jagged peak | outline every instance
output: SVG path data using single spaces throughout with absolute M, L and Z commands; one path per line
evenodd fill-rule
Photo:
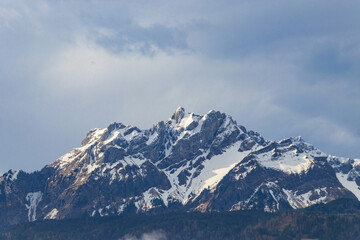
M 11 169 L 2 176 L 5 177 L 5 179 L 10 181 L 14 181 L 16 180 L 18 175 L 21 170 L 13 170 Z
M 214 115 L 223 115 L 230 119 L 231 121 L 236 123 L 236 121 L 229 115 L 219 111 L 213 110 L 208 111 L 206 114 L 202 115 L 195 114 L 194 112 L 190 112 L 186 113 L 185 109 L 182 107 L 178 107 L 172 116 L 169 120 L 171 121 L 175 121 L 176 124 L 179 124 L 184 118 L 193 117 L 199 117 L 199 119 L 203 118 L 204 119 Z
M 294 140 L 292 141 L 301 142 L 305 142 L 305 140 L 300 136 L 296 136 L 298 137 L 290 137 L 290 139 Z
M 218 111 L 214 110 L 210 110 L 204 115 L 202 117 L 204 120 L 210 118 L 216 119 L 220 118 L 224 120 L 224 123 L 239 126 L 237 127 L 241 127 L 237 124 L 237 121 L 232 118 L 233 117 L 225 113 Z M 246 132 L 246 129 L 243 126 L 241 130 L 245 130 L 244 132 Z
M 173 121 L 174 119 L 176 123 L 180 123 L 182 119 L 185 115 L 185 109 L 182 107 L 178 107 L 175 112 L 172 116 L 171 118 Z
M 215 120 L 220 118 L 223 119 L 225 124 L 236 125 L 237 125 L 237 123 L 230 115 L 223 113 L 219 111 L 211 110 L 206 113 L 207 114 L 201 115 L 195 114 L 194 112 L 190 112 L 186 113 L 184 108 L 183 107 L 179 107 L 169 120 L 168 119 L 167 123 L 177 128 L 187 129 L 188 131 L 187 126 L 191 125 L 197 125 L 202 121 L 206 121 L 209 119 Z
M 208 111 L 206 115 L 218 112 L 212 109 L 209 111 Z
M 126 127 L 124 124 L 116 122 L 114 122 L 110 124 L 107 128 L 108 132 L 111 132 L 116 129 L 122 129 Z
M 216 114 L 223 114 L 221 112 L 213 110 L 208 111 L 203 117 L 205 118 L 205 119 Z
M 277 142 L 281 145 L 279 146 L 288 146 L 292 144 L 301 144 L 301 145 L 305 144 L 305 140 L 300 136 L 296 136 L 298 137 L 291 137 L 283 139 Z

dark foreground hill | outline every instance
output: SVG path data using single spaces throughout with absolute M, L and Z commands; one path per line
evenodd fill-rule
M 253 240 L 260 239 L 268 240 L 283 239 L 320 239 L 353 240 L 360 239 L 360 205 L 357 200 L 345 199 L 339 199 L 327 204 L 319 204 L 308 208 L 288 211 L 282 211 L 274 213 L 267 213 L 257 210 L 213 213 L 201 213 L 197 212 L 185 213 L 173 213 L 161 215 L 141 215 L 83 218 L 60 220 L 44 220 L 13 226 L 2 233 L 0 239 L 22 240 L 31 239 L 115 239 L 130 240 L 137 239 L 141 240 L 186 239 L 249 239 Z

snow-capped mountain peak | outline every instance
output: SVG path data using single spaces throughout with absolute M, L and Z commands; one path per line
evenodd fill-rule
M 106 128 L 97 128 L 88 132 L 80 147 L 75 148 L 41 170 L 30 174 L 22 172 L 9 172 L 0 178 L 0 211 L 7 213 L 0 216 L 0 221 L 13 223 L 44 218 L 54 219 L 87 215 L 91 216 L 121 214 L 151 211 L 227 211 L 258 208 L 268 211 L 275 211 L 284 208 L 297 208 L 342 197 L 360 197 L 360 191 L 357 186 L 360 182 L 360 161 L 328 156 L 315 147 L 305 142 L 301 137 L 289 138 L 279 141 L 267 141 L 259 134 L 240 125 L 227 114 L 212 110 L 205 114 L 186 113 L 184 108 L 179 107 L 169 120 L 156 123 L 149 129 L 140 129 L 135 126 L 114 122 Z M 5 204 L 11 200 L 11 205 Z

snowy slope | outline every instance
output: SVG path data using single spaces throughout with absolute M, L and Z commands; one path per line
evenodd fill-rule
M 334 169 L 336 173 L 336 175 L 338 179 L 343 186 L 349 190 L 360 200 L 360 159 L 343 158 L 339 157 L 332 156 L 328 156 L 328 160 Z
M 96 129 L 89 132 L 81 147 L 75 149 L 56 160 L 51 166 L 57 168 L 62 174 L 70 176 L 73 172 L 68 170 L 80 167 L 79 162 L 83 162 L 82 169 L 77 175 L 74 184 L 79 185 L 85 184 L 92 178 L 96 180 L 106 177 L 110 185 L 129 177 L 124 170 L 128 166 L 136 167 L 138 176 L 143 177 L 144 173 L 140 169 L 145 162 L 151 162 L 160 165 L 178 154 L 175 150 L 182 144 L 193 139 L 200 142 L 199 149 L 196 154 L 179 165 L 175 164 L 169 164 L 162 170 L 166 175 L 171 185 L 170 189 L 162 189 L 158 187 L 154 187 L 144 192 L 142 196 L 135 197 L 137 209 L 147 209 L 152 206 L 151 200 L 160 197 L 167 207 L 169 201 L 177 201 L 184 204 L 199 195 L 204 188 L 213 187 L 238 163 L 251 151 L 238 152 L 242 142 L 234 139 L 234 143 L 230 142 L 221 147 L 221 154 L 214 155 L 212 147 L 220 145 L 231 135 L 236 137 L 244 132 L 230 116 L 211 111 L 203 116 L 185 112 L 183 108 L 178 108 L 171 119 L 165 122 L 161 130 L 162 123 L 158 124 L 149 130 L 140 130 L 135 127 L 118 124 L 114 128 Z M 130 156 L 119 156 L 116 161 L 108 163 L 103 149 L 107 147 L 129 150 L 138 140 L 144 147 Z M 205 140 L 203 125 L 215 122 L 216 121 L 223 122 L 218 126 L 217 133 L 210 143 L 200 143 Z M 146 157 L 147 147 L 160 143 L 164 144 L 163 151 L 160 161 Z M 172 138 L 164 139 L 164 131 L 167 136 L 172 136 Z M 180 180 L 181 175 L 185 175 L 185 182 Z M 259 148 L 260 144 L 254 144 L 253 149 Z M 210 119 L 217 115 L 217 119 Z M 244 136 L 249 140 L 249 136 Z
M 154 211 L 193 210 L 204 211 L 226 211 L 246 209 L 261 209 L 265 211 L 275 211 L 285 208 L 299 208 L 344 197 L 360 197 L 360 160 L 332 157 L 325 154 L 299 137 L 285 139 L 280 141 L 267 141 L 258 133 L 237 124 L 229 115 L 212 110 L 203 115 L 185 112 L 180 106 L 168 120 L 156 123 L 149 129 L 140 129 L 135 126 L 114 122 L 106 128 L 97 128 L 90 131 L 82 142 L 80 147 L 75 148 L 41 170 L 30 174 L 19 171 L 10 171 L 0 178 L 0 211 L 5 213 L 0 219 L 5 222 L 33 221 L 37 219 L 54 219 L 83 216 L 101 216 Z
M 313 166 L 316 157 L 327 157 L 327 155 L 306 142 L 300 137 L 285 139 L 278 142 L 272 142 L 267 146 L 260 150 L 254 153 L 257 157 L 258 162 L 265 167 L 271 168 L 285 172 L 290 174 L 293 173 L 298 173 L 305 172 Z

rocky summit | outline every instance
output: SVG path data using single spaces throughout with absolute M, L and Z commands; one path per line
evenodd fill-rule
M 270 212 L 286 209 L 302 208 L 318 203 L 325 203 L 340 198 L 360 198 L 360 160 L 330 156 L 304 141 L 301 137 L 290 138 L 279 141 L 270 141 L 265 139 L 258 133 L 240 125 L 227 114 L 216 111 L 210 111 L 204 115 L 188 113 L 181 106 L 168 120 L 159 122 L 148 129 L 142 130 L 134 126 L 114 123 L 103 129 L 94 129 L 89 132 L 79 147 L 72 150 L 41 170 L 31 173 L 10 170 L 0 178 L 0 227 L 13 224 L 41 219 L 59 219 L 88 216 L 101 216 L 142 213 L 146 212 L 157 213 L 171 211 L 231 211 L 247 209 L 259 209 Z

